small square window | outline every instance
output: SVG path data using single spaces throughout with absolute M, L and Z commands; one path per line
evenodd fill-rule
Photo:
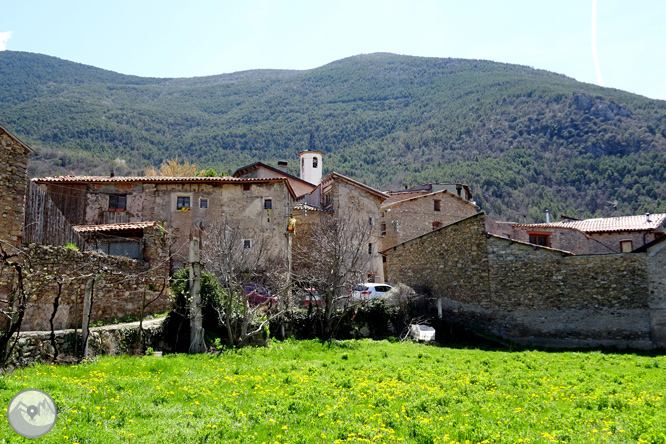
M 264 209 L 272 209 L 272 199 L 265 199 L 264 202 Z
M 438 212 L 441 211 L 441 201 L 439 200 L 434 200 L 434 211 Z
M 620 245 L 621 249 L 620 249 L 622 253 L 627 253 L 632 251 L 633 249 L 633 245 L 631 240 L 622 240 L 621 242 L 620 240 Z
M 243 242 L 243 247 L 244 249 L 248 249 L 252 248 L 252 240 L 250 239 L 244 239 Z
M 549 246 L 549 236 L 547 235 L 531 234 L 529 236 L 529 242 L 532 244 L 547 247 Z
M 177 199 L 177 210 L 180 210 L 185 208 L 189 209 L 190 207 L 190 197 L 188 196 L 178 196 Z
M 203 209 L 207 209 L 208 207 L 208 199 L 206 198 L 202 198 L 199 200 L 200 208 Z
M 251 187 L 251 184 L 243 184 L 242 187 L 243 191 L 250 191 Z
M 126 210 L 126 196 L 120 195 L 109 195 L 109 211 L 121 211 L 121 212 Z

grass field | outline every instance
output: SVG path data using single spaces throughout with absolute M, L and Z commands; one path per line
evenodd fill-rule
M 149 443 L 255 443 L 357 442 L 474 443 L 548 443 L 553 442 L 666 443 L 666 357 L 592 352 L 567 353 L 490 351 L 443 348 L 407 343 L 374 342 L 369 340 L 322 343 L 318 341 L 274 342 L 270 348 L 244 349 L 215 355 L 148 357 L 104 357 L 97 362 L 71 366 L 38 366 L 9 373 L 0 380 L 3 410 L 14 394 L 25 388 L 37 388 L 50 393 L 58 405 L 59 417 L 54 429 L 42 439 L 26 440 L 13 433 L 4 414 L 0 423 L 0 442 L 117 443 L 126 442 Z

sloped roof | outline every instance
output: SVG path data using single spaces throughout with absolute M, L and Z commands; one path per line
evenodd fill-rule
M 274 172 L 280 176 L 286 177 L 300 182 L 307 185 L 311 186 L 313 188 L 317 186 L 290 174 L 265 164 L 261 162 L 256 162 L 254 163 L 240 168 L 235 171 L 232 176 L 237 178 L 241 175 L 253 170 L 261 168 L 265 168 Z
M 424 196 L 431 193 L 427 191 L 412 191 L 414 192 L 409 192 L 393 193 L 389 192 L 389 198 L 383 202 L 383 205 L 390 205 L 394 203 L 403 201 L 418 197 Z
M 331 172 L 327 177 L 323 179 L 320 185 L 321 186 L 330 181 L 338 179 L 343 181 L 372 194 L 377 197 L 383 201 L 389 198 L 389 195 L 352 179 L 336 172 Z
M 649 223 L 646 215 L 606 218 L 601 218 L 581 220 L 568 220 L 546 224 L 514 224 L 515 227 L 526 228 L 567 228 L 581 231 L 585 234 L 615 232 L 642 231 L 653 231 L 659 228 L 666 219 L 666 214 L 651 214 L 649 218 Z
M 5 127 L 1 124 L 0 125 L 0 130 L 4 132 L 10 137 L 22 146 L 30 153 L 34 153 L 34 150 L 29 146 L 21 140 Z
M 284 182 L 293 198 L 297 197 L 289 181 L 286 177 L 265 178 L 239 178 L 226 176 L 220 177 L 173 177 L 151 176 L 116 176 L 112 177 L 108 176 L 60 176 L 56 177 L 36 178 L 31 180 L 37 183 L 130 183 L 134 182 L 147 183 L 218 183 L 222 184 L 269 183 Z
M 149 227 L 155 226 L 159 223 L 155 221 L 150 221 L 146 222 L 121 223 L 111 224 L 89 225 L 77 225 L 72 227 L 75 232 L 80 233 L 109 232 L 114 231 L 131 231 L 142 230 Z
M 394 194 L 390 194 L 390 197 L 382 203 L 381 207 L 384 208 L 391 206 L 398 203 L 417 199 L 422 197 L 431 196 L 438 194 L 446 194 L 450 196 L 459 200 L 464 203 L 472 206 L 477 209 L 481 208 L 480 207 L 447 190 L 440 190 L 433 192 L 422 191 L 412 192 L 403 192 Z

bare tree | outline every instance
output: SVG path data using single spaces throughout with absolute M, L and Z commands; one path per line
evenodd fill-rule
M 285 265 L 284 254 L 271 254 L 267 237 L 262 235 L 250 235 L 239 228 L 225 221 L 207 229 L 202 237 L 201 261 L 206 271 L 215 275 L 224 291 L 224 299 L 217 307 L 219 319 L 226 329 L 229 343 L 238 346 L 246 345 L 252 337 L 263 332 L 272 317 L 280 313 L 280 301 L 284 298 L 288 285 L 288 278 Z M 262 293 L 261 288 L 252 284 L 259 284 L 272 291 L 272 298 Z
M 368 246 L 372 239 L 373 228 L 365 218 L 360 218 L 355 214 L 338 212 L 334 214 L 322 213 L 318 221 L 307 226 L 297 237 L 294 248 L 294 280 L 305 286 L 318 289 L 322 298 L 323 321 L 322 330 L 324 338 L 328 339 L 334 334 L 336 322 L 342 317 L 349 306 L 349 291 L 357 284 L 364 281 L 372 257 L 368 250 Z

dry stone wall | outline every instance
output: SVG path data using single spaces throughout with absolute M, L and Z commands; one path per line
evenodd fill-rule
M 6 370 L 27 366 L 37 363 L 63 362 L 75 362 L 80 359 L 82 352 L 82 335 L 81 330 L 68 329 L 54 332 L 53 339 L 50 332 L 22 332 L 15 342 L 6 365 Z M 163 344 L 163 319 L 144 322 L 141 330 L 138 322 L 100 327 L 90 329 L 88 348 L 90 358 L 102 355 L 118 355 L 122 354 L 143 355 L 149 346 L 156 350 L 162 350 Z
M 99 280 L 94 284 L 91 322 L 115 320 L 128 316 L 139 317 L 145 296 L 146 307 L 145 314 L 166 312 L 172 304 L 168 289 L 168 251 L 164 239 L 165 235 L 159 227 L 148 227 L 144 233 L 145 258 L 151 262 L 140 261 L 118 256 L 110 256 L 96 252 L 82 252 L 61 247 L 32 244 L 21 250 L 20 255 L 25 275 L 24 283 L 29 300 L 22 326 L 22 331 L 51 329 L 50 319 L 53 315 L 53 326 L 55 330 L 80 327 L 82 322 L 84 297 L 86 284 L 95 276 L 100 275 Z M 7 269 L 3 269 L 2 278 L 5 282 L 11 281 L 16 282 L 16 274 Z
M 20 244 L 25 203 L 25 196 L 27 184 L 27 148 L 18 142 L 0 128 L 0 239 L 16 246 Z
M 401 282 L 411 286 L 427 287 L 438 300 L 442 315 L 448 319 L 516 342 L 561 347 L 578 347 L 601 346 L 647 348 L 663 346 L 659 335 L 666 333 L 666 309 L 663 284 L 664 257 L 636 253 L 576 256 L 561 251 L 539 247 L 487 234 L 485 230 L 485 215 L 479 214 L 387 250 L 387 273 L 391 282 Z

